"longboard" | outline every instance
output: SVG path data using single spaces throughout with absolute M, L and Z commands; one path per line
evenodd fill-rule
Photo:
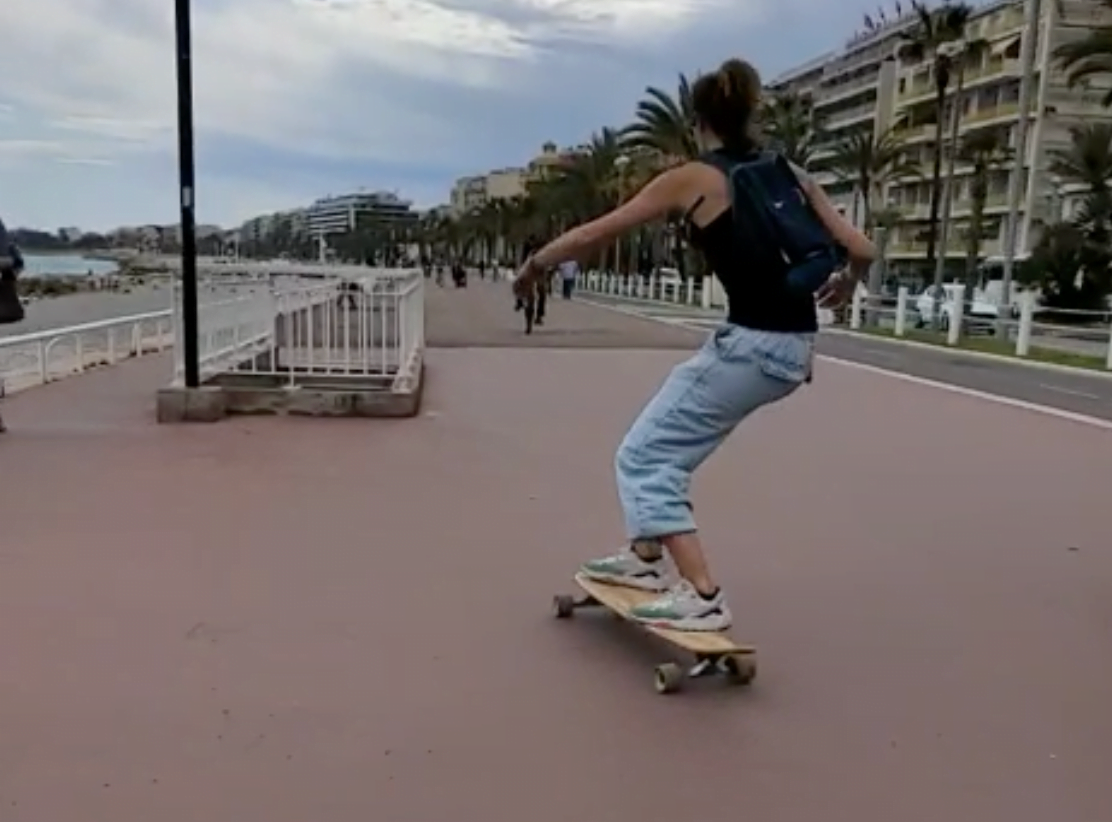
M 631 608 L 659 597 L 659 593 L 594 581 L 580 573 L 574 577 L 575 582 L 584 591 L 584 596 L 558 595 L 552 600 L 556 618 L 567 619 L 583 608 L 602 607 L 695 656 L 696 664 L 687 670 L 673 662 L 659 664 L 655 670 L 655 687 L 658 692 L 664 694 L 678 691 L 686 679 L 722 674 L 737 684 L 749 685 L 756 676 L 756 646 L 740 645 L 728 636 L 727 632 L 680 631 L 647 624 L 630 618 Z

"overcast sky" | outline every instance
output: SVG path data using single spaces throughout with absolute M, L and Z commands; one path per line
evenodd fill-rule
M 193 0 L 199 221 L 231 226 L 257 214 L 310 203 L 316 197 L 360 188 L 396 190 L 422 207 L 444 202 L 455 177 L 528 161 L 547 139 L 566 144 L 583 141 L 598 127 L 627 123 L 645 85 L 674 89 L 678 71 L 693 74 L 735 54 L 753 61 L 767 77 L 838 46 L 878 4 L 862 0 Z M 173 0 L 3 0 L 3 37 L 0 65 L 0 213 L 10 224 L 102 230 L 122 224 L 177 222 Z

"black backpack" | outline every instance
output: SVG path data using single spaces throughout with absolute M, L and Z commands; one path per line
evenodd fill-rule
M 848 259 L 845 251 L 834 239 L 813 208 L 796 172 L 783 156 L 774 151 L 755 152 L 740 161 L 716 151 L 704 155 L 702 160 L 722 171 L 728 178 L 734 222 L 740 236 L 748 243 L 756 244 L 766 252 L 764 256 L 783 261 L 783 273 L 790 288 L 813 294 L 823 286 L 834 272 L 842 268 Z

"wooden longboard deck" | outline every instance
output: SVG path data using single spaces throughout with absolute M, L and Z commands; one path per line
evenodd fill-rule
M 736 644 L 725 631 L 709 632 L 679 631 L 636 622 L 639 626 L 673 644 L 695 654 L 756 654 L 756 646 Z M 577 573 L 574 580 L 586 593 L 622 617 L 628 619 L 630 608 L 657 598 L 661 594 L 628 587 L 597 582 Z

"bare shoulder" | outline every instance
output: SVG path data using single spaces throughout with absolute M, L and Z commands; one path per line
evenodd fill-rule
M 670 208 L 686 208 L 694 197 L 724 186 L 724 179 L 721 173 L 707 164 L 692 159 L 677 164 L 657 174 L 647 186 L 645 190 L 652 189 L 654 197 L 667 201 Z
M 721 170 L 710 164 L 697 159 L 688 161 L 676 170 L 683 173 L 684 191 L 685 196 L 693 193 L 702 194 L 726 189 L 727 184 L 726 178 Z

